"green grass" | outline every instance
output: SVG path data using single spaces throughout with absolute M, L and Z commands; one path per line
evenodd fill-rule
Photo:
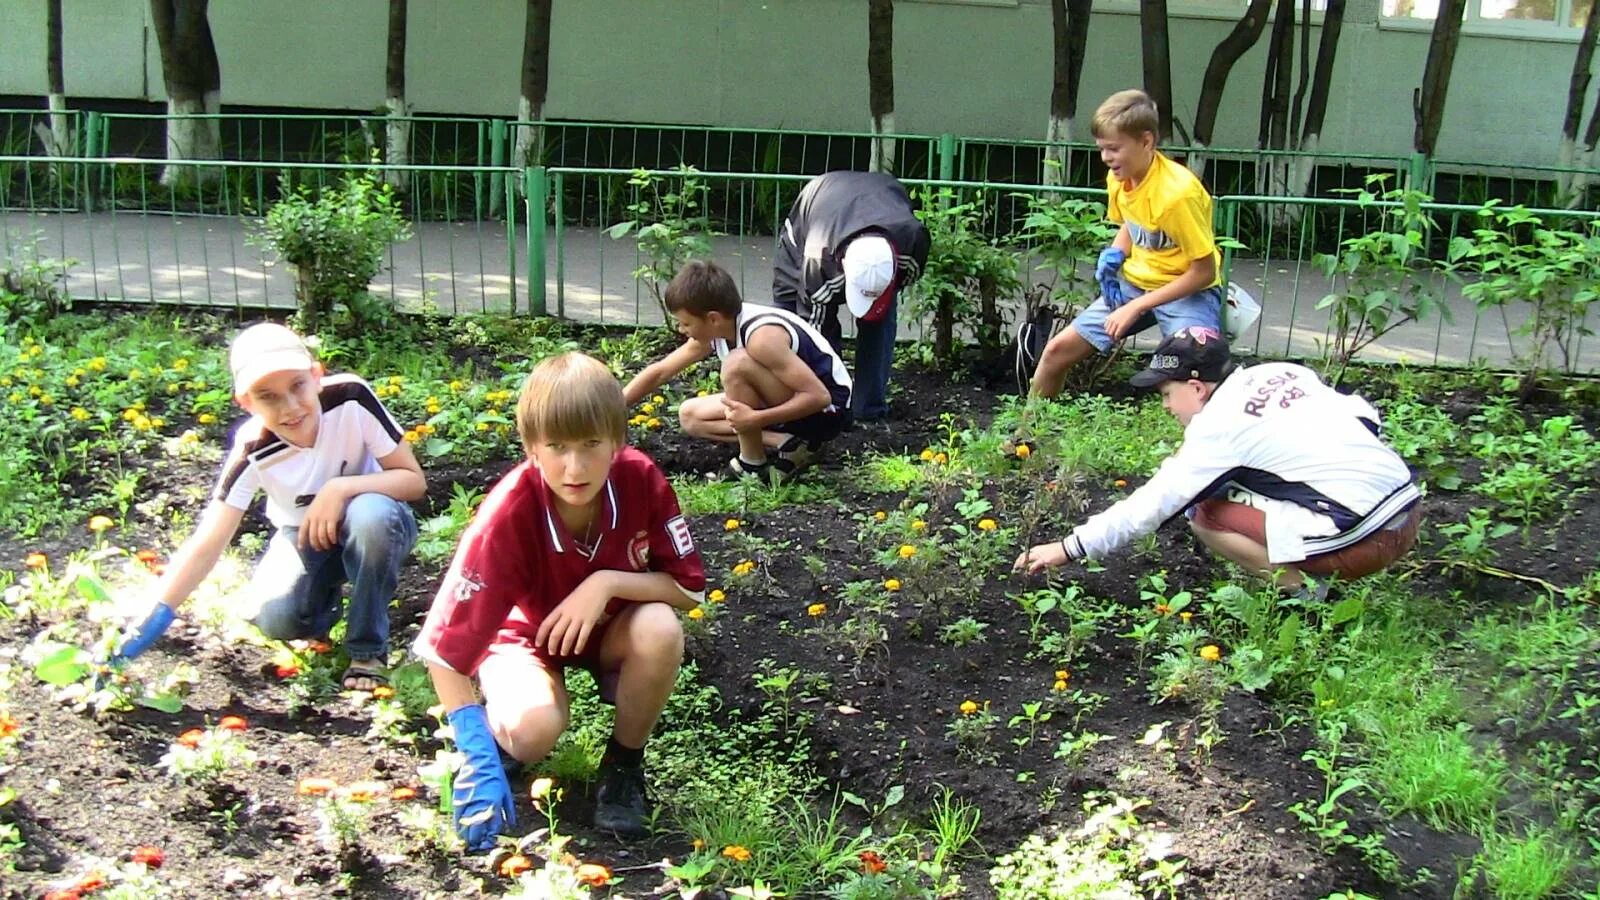
M 669 479 L 677 495 L 681 509 L 687 515 L 734 514 L 755 514 L 772 512 L 783 508 L 836 502 L 839 496 L 833 485 L 822 481 L 795 481 L 772 486 L 762 485 L 749 478 L 709 481 L 698 475 L 675 475 Z
M 1533 825 L 1523 835 L 1495 833 L 1486 838 L 1484 848 L 1477 860 L 1494 895 L 1507 900 L 1538 900 L 1559 895 L 1579 862 L 1571 847 L 1554 831 Z

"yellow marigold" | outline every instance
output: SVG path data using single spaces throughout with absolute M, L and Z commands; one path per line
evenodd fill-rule
M 640 406 L 640 412 L 648 416 L 656 411 L 656 407 L 655 404 L 647 402 Z
M 1206 645 L 1199 650 L 1199 654 L 1202 659 L 1212 662 L 1216 662 L 1220 660 L 1222 655 L 1219 647 L 1215 645 Z
M 724 591 L 720 589 L 712 589 L 707 596 L 708 601 L 715 603 L 720 603 L 726 601 L 726 595 Z
M 696 397 L 705 397 L 709 395 L 709 391 L 702 389 L 697 392 Z
M 907 544 L 902 544 L 898 549 L 898 555 L 903 559 L 909 559 L 915 556 L 917 552 L 917 548 L 913 545 Z
M 705 615 L 704 610 L 699 607 L 691 608 L 687 613 L 687 617 L 691 619 L 698 620 L 703 619 Z
M 105 531 L 114 527 L 115 523 L 111 518 L 103 515 L 97 515 L 90 518 L 88 522 L 88 529 L 93 532 L 100 533 Z
M 943 452 L 940 452 L 934 455 L 934 463 L 938 465 L 944 465 L 948 463 L 949 458 L 947 454 Z
M 74 420 L 81 421 L 85 421 L 90 418 L 90 414 L 84 407 L 74 407 L 69 414 Z
M 143 373 L 140 369 L 135 368 L 130 370 L 127 376 L 129 380 L 136 380 L 142 377 Z
M 696 837 L 691 841 L 692 849 L 696 851 L 704 849 L 706 845 L 704 839 Z
M 448 389 L 452 392 L 459 392 L 463 387 L 463 383 L 458 380 L 453 380 L 448 383 Z
M 662 422 L 659 418 L 651 417 L 646 421 L 645 426 L 647 429 L 654 430 L 662 427 Z
M 737 862 L 746 862 L 750 860 L 751 856 L 751 852 L 743 846 L 735 845 L 729 845 L 722 848 L 721 855 Z
M 533 780 L 530 785 L 530 798 L 533 800 L 542 800 L 547 798 L 551 793 L 554 787 L 554 782 L 552 778 L 548 777 L 540 777 Z
M 418 433 L 414 430 L 407 430 L 403 436 L 406 442 L 410 443 L 414 443 L 418 441 L 419 437 Z
M 1120 490 L 1127 487 L 1127 480 L 1118 478 L 1113 483 L 1113 487 Z
M 40 405 L 48 406 L 54 404 L 54 398 L 52 394 L 48 393 L 42 393 L 39 398 Z
M 935 454 L 931 448 L 925 448 L 918 457 L 925 462 L 930 462 L 934 460 Z
M 1059 692 L 1064 692 L 1068 686 L 1068 682 L 1063 679 L 1057 679 L 1053 684 L 1052 691 Z
M 979 705 L 974 701 L 969 699 L 963 701 L 960 705 L 959 709 L 962 715 L 972 715 L 978 711 Z
M 65 385 L 70 388 L 75 388 L 80 384 L 80 380 L 76 374 L 65 379 Z
M 739 529 L 742 523 L 736 518 L 728 518 L 724 524 L 725 531 L 735 531 Z
M 490 430 L 490 424 L 487 422 L 478 422 L 475 427 L 475 430 L 479 432 L 486 432 Z
M 43 393 L 43 389 L 37 385 L 31 385 L 28 391 L 29 396 L 37 398 Z
M 901 590 L 902 584 L 900 579 L 890 578 L 885 580 L 884 587 L 888 592 L 897 592 Z
M 208 413 L 202 413 L 197 418 L 198 424 L 207 425 L 214 424 L 217 420 L 216 414 Z
M 923 520 L 918 519 L 911 523 L 911 528 L 915 531 L 921 532 L 927 529 L 927 523 Z
M 811 604 L 807 607 L 807 614 L 812 617 L 819 617 L 823 615 L 827 612 L 827 604 L 819 602 Z
M 663 404 L 666 402 L 664 397 L 660 394 L 652 395 L 651 402 L 657 404 Z
M 1192 618 L 1192 612 L 1188 611 L 1183 611 L 1179 613 L 1180 620 L 1185 624 L 1188 624 Z
M 403 376 L 396 375 L 392 376 L 389 376 L 387 380 L 389 385 L 397 386 L 403 383 L 404 379 Z
M 878 522 L 884 522 L 887 518 L 887 511 L 878 510 L 873 515 L 874 520 Z
M 1026 459 L 1030 457 L 1033 449 L 1026 443 L 1020 443 L 1015 446 L 1014 452 L 1015 456 L 1021 459 Z
M 1056 670 L 1055 677 L 1058 680 L 1066 680 L 1070 678 L 1070 671 L 1062 668 L 1061 670 Z
M 25 560 L 25 565 L 28 569 L 35 570 L 44 568 L 48 563 L 48 557 L 44 553 L 35 551 L 28 554 Z
M 992 532 L 998 528 L 997 522 L 991 518 L 984 518 L 979 521 L 977 526 L 979 530 Z
M 647 415 L 637 414 L 628 419 L 628 423 L 630 426 L 637 427 L 643 425 L 648 419 Z
M 189 360 L 186 358 L 179 358 L 173 362 L 172 366 L 175 371 L 183 371 L 187 369 L 189 365 Z
M 180 389 L 180 383 L 174 382 L 168 384 L 166 388 L 166 393 L 169 395 L 176 395 Z

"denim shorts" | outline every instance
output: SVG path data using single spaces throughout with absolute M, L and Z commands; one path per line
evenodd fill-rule
M 1187 327 L 1200 325 L 1221 331 L 1222 287 L 1214 286 L 1157 307 L 1140 318 L 1125 338 L 1158 324 L 1163 338 Z M 1082 337 L 1102 353 L 1110 352 L 1114 342 L 1104 330 L 1104 322 L 1112 309 L 1101 296 L 1074 318 L 1070 326 Z M 1125 304 L 1147 292 L 1122 279 L 1121 286 Z

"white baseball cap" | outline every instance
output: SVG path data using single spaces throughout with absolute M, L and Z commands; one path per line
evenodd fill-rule
M 299 336 L 285 326 L 275 323 L 262 323 L 247 328 L 234 338 L 230 350 L 230 363 L 235 396 L 243 395 L 263 377 L 279 371 L 310 370 L 314 364 L 311 354 Z
M 866 316 L 883 294 L 891 289 L 894 283 L 896 260 L 893 245 L 882 235 L 869 234 L 851 240 L 846 247 L 842 262 L 845 299 L 850 312 L 858 318 Z

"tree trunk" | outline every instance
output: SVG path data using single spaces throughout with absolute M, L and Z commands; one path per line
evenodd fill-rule
M 1327 109 L 1336 52 L 1342 29 L 1342 20 L 1345 9 L 1345 0 L 1328 0 L 1324 14 L 1316 62 L 1311 81 L 1311 90 L 1298 147 L 1301 152 L 1294 177 L 1297 195 L 1309 196 L 1310 184 L 1315 165 L 1310 156 L 1317 148 Z
M 411 132 L 410 111 L 406 99 L 406 69 L 408 0 L 389 0 L 385 85 L 385 108 L 389 120 L 386 125 L 385 164 L 392 166 L 403 166 L 410 163 L 409 144 Z M 385 181 L 398 191 L 404 191 L 410 184 L 409 172 L 395 169 L 385 169 Z
M 1299 27 L 1299 58 L 1297 86 L 1294 93 L 1289 122 L 1288 140 L 1291 147 L 1296 147 L 1302 131 L 1302 117 L 1311 73 L 1310 46 L 1310 23 L 1312 8 L 1312 0 L 1302 0 L 1301 5 Z
M 895 167 L 895 139 L 885 136 L 894 134 L 893 12 L 893 0 L 870 0 L 868 28 L 868 59 L 869 99 L 873 137 L 869 167 L 871 171 L 893 174 Z
M 1576 52 L 1569 86 L 1558 159 L 1558 163 L 1564 170 L 1557 173 L 1558 193 L 1564 197 L 1572 196 L 1574 183 L 1573 173 L 1567 170 L 1576 163 L 1576 143 L 1591 77 L 1591 65 L 1596 43 L 1598 21 L 1593 0 L 1591 0 L 1588 16 Z
M 1258 145 L 1263 151 L 1257 164 L 1256 189 L 1258 194 L 1266 196 L 1285 196 L 1288 192 L 1287 157 L 1271 152 L 1288 150 L 1291 91 L 1294 65 L 1294 25 L 1295 13 L 1293 0 L 1278 0 L 1268 51 L 1268 56 L 1263 84 L 1258 139 Z M 1267 213 L 1273 222 L 1283 221 L 1285 206 L 1273 203 Z
M 1209 146 L 1213 142 L 1215 124 L 1228 78 L 1232 68 L 1243 55 L 1256 44 L 1264 30 L 1272 0 L 1250 0 L 1249 6 L 1231 31 L 1215 48 L 1204 74 L 1194 122 L 1193 144 L 1198 148 Z M 1206 165 L 1204 153 L 1192 153 L 1187 163 L 1197 176 L 1203 176 Z
M 1449 81 L 1466 8 L 1467 0 L 1441 0 L 1431 35 L 1421 87 L 1414 95 L 1414 116 L 1416 127 L 1414 134 L 1414 150 L 1429 157 L 1434 153 L 1444 114 Z
M 151 0 L 152 19 L 161 55 L 164 85 L 168 98 L 168 116 L 167 129 L 167 156 L 168 160 L 209 159 L 217 158 L 220 124 L 214 119 L 192 118 L 218 108 L 220 99 L 220 68 L 207 19 L 207 0 Z M 163 172 L 160 183 L 169 186 L 215 179 L 217 172 L 190 166 L 168 165 Z
M 1078 96 L 1087 38 L 1092 0 L 1051 0 L 1054 57 L 1051 99 L 1042 180 L 1045 185 L 1064 185 L 1069 174 L 1066 143 L 1074 139 Z
M 550 43 L 552 15 L 552 0 L 528 0 L 526 14 L 518 115 L 518 122 L 542 122 L 548 92 Z M 542 125 L 518 125 L 512 159 L 515 165 L 522 167 L 539 164 L 544 158 L 544 137 Z
M 46 156 L 73 156 L 74 146 L 69 117 L 65 114 L 66 106 L 62 52 L 62 0 L 47 0 L 47 70 L 48 92 L 47 104 L 50 111 L 48 131 L 40 132 Z
M 1140 20 L 1143 78 L 1143 89 L 1156 103 L 1159 115 L 1160 140 L 1166 140 L 1172 134 L 1172 100 L 1167 5 L 1166 0 L 1140 0 Z

